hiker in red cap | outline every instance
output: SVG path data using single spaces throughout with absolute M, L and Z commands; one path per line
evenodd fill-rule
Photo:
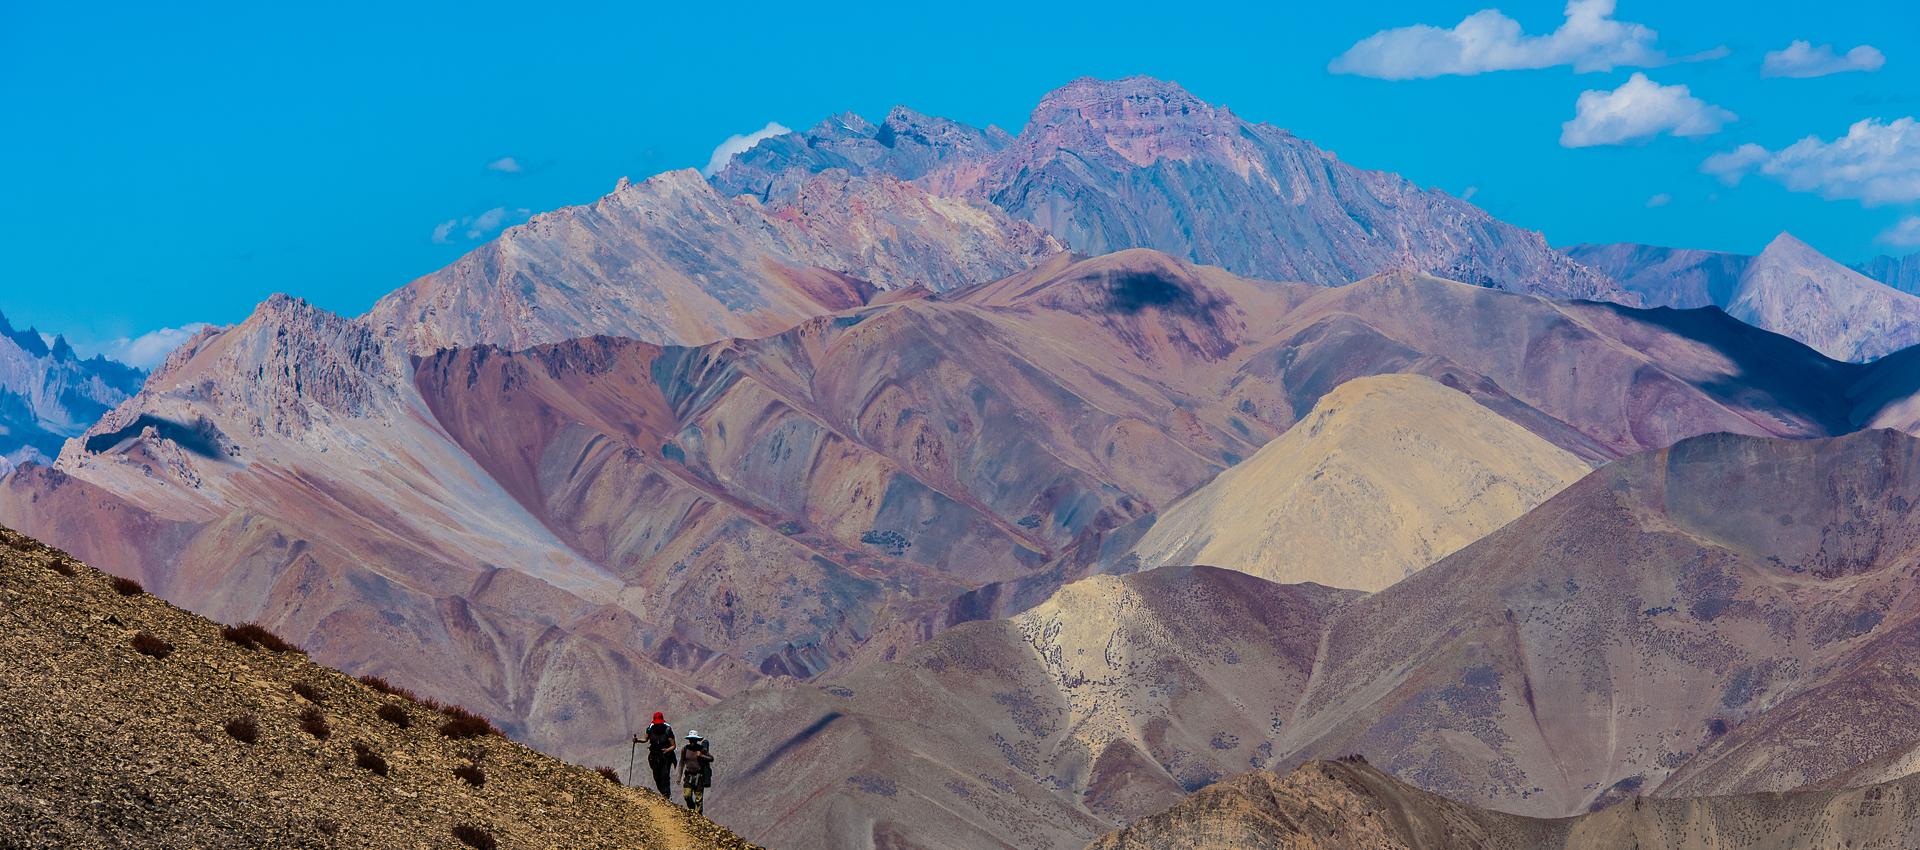
M 664 713 L 655 711 L 652 724 L 646 728 L 642 736 L 635 736 L 635 743 L 645 741 L 648 753 L 648 764 L 652 771 L 656 786 L 662 796 L 671 799 L 671 779 L 672 769 L 676 763 L 676 736 L 672 727 L 665 722 Z

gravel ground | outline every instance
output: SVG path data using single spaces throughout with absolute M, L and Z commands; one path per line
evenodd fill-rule
M 647 791 L 622 787 L 585 768 L 561 762 L 497 736 L 452 741 L 438 732 L 447 717 L 438 710 L 379 692 L 297 654 L 245 648 L 222 638 L 220 626 L 143 593 L 121 595 L 108 577 L 24 536 L 0 528 L 0 848 L 467 848 L 452 832 L 462 824 L 484 832 L 501 848 L 752 848 L 731 833 Z M 257 719 L 256 742 L 237 741 L 224 727 L 242 714 Z M 134 650 L 134 637 L 143 631 L 173 646 L 160 659 Z M 331 731 L 324 740 L 302 730 L 301 714 L 318 710 Z M 410 725 L 405 729 L 375 715 L 383 703 L 400 707 Z M 454 775 L 454 769 L 476 764 L 486 777 L 478 789 Z M 385 761 L 385 777 L 358 764 L 362 750 Z M 318 704 L 294 692 L 295 684 L 309 687 Z

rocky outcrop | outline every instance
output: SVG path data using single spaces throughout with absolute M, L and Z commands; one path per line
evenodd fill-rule
M 458 739 L 441 731 L 453 716 L 404 696 L 385 694 L 291 651 L 250 648 L 223 637 L 222 626 L 173 607 L 18 534 L 0 528 L 0 658 L 0 726 L 0 845 L 24 848 L 273 846 L 277 847 L 504 846 L 751 848 L 750 844 L 648 791 L 633 789 L 490 734 Z
M 63 338 L 55 337 L 49 343 L 35 329 L 17 330 L 0 315 L 0 475 L 21 462 L 47 463 L 57 456 L 64 441 L 85 431 L 101 416 L 137 391 L 145 375 L 141 371 L 98 356 L 83 361 Z

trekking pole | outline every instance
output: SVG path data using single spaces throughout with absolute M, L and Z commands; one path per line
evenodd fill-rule
M 638 736 L 632 736 L 632 741 L 630 745 L 630 755 L 629 770 L 627 776 L 627 785 L 632 786 L 632 777 L 635 767 L 635 754 L 637 750 Z

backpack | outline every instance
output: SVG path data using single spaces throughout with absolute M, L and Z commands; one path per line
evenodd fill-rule
M 676 737 L 671 725 L 664 723 L 656 723 L 651 725 L 646 729 L 645 734 L 650 755 L 655 754 L 673 754 L 675 747 Z
M 697 745 L 689 744 L 684 752 L 681 760 L 683 785 L 690 788 L 704 788 L 711 787 L 712 773 L 712 756 L 704 741 Z

